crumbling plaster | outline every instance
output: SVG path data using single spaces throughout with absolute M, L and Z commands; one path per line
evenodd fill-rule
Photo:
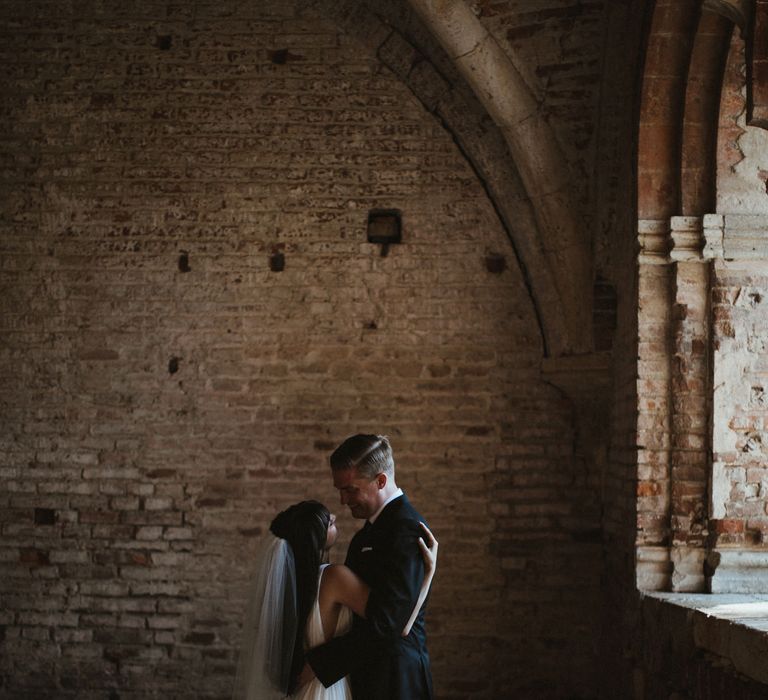
M 742 158 L 726 170 L 721 171 L 717 189 L 717 212 L 724 214 L 768 214 L 768 131 L 761 128 L 746 125 L 746 108 L 738 117 L 736 124 L 742 131 L 735 144 Z

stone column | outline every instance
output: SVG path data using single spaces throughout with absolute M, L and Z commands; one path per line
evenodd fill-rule
M 671 430 L 670 479 L 671 493 L 670 516 L 672 576 L 671 590 L 683 592 L 705 591 L 704 565 L 707 530 L 708 441 L 709 333 L 709 262 L 701 255 L 704 244 L 702 217 L 682 217 L 672 217 L 670 224 L 672 244 L 670 255 L 673 266 L 674 288 L 671 328 Z
M 638 469 L 637 492 L 636 580 L 638 588 L 645 590 L 670 590 L 671 578 L 669 517 L 670 513 L 670 364 L 671 310 L 673 279 L 669 256 L 670 236 L 669 219 L 645 219 L 638 222 L 638 290 L 637 435 L 637 459 Z

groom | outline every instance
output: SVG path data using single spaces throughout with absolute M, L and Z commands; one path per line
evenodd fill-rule
M 395 483 L 394 461 L 389 441 L 383 436 L 358 434 L 347 439 L 331 454 L 330 461 L 334 485 L 339 491 L 342 505 L 348 506 L 353 517 L 367 521 L 351 541 L 345 563 L 371 587 L 365 619 L 356 616 L 350 632 L 308 652 L 307 661 L 325 687 L 350 674 L 353 699 L 358 700 L 428 700 L 432 698 L 432 683 L 429 657 L 427 652 L 423 609 L 419 613 L 408 637 L 400 636 L 417 600 L 424 573 L 424 564 L 417 540 L 423 534 L 418 522 L 425 522 Z

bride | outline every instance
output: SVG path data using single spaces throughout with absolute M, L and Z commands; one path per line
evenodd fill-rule
M 260 551 L 256 578 L 244 629 L 244 637 L 233 697 L 237 700 L 277 700 L 295 693 L 294 700 L 352 700 L 348 678 L 343 678 L 326 689 L 316 678 L 297 690 L 297 680 L 304 665 L 304 651 L 346 632 L 351 625 L 352 612 L 364 618 L 370 588 L 346 566 L 322 563 L 337 537 L 336 518 L 318 501 L 304 501 L 288 508 L 275 518 Z M 420 537 L 419 542 L 425 564 L 425 575 L 418 599 L 402 634 L 407 636 L 427 595 L 436 566 L 438 543 L 426 526 L 422 524 L 429 546 Z

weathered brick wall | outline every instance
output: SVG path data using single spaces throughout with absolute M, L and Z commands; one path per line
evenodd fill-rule
M 765 301 L 768 294 L 768 280 L 759 247 L 749 246 L 748 256 L 757 259 L 714 263 L 712 279 L 713 366 L 712 488 L 714 513 L 712 540 L 717 546 L 760 547 L 765 546 L 768 521 L 765 500 L 768 483 L 768 470 L 765 466 L 766 416 L 765 350 L 764 331 L 768 319 Z M 745 57 L 744 41 L 736 32 L 732 41 L 721 100 L 718 148 L 718 214 L 767 214 L 765 155 L 768 149 L 768 132 L 746 125 L 746 88 L 743 68 Z M 749 229 L 749 218 L 738 225 Z
M 660 70 L 662 81 L 649 96 L 662 96 L 641 127 L 650 135 L 639 160 L 640 219 L 648 236 L 641 237 L 641 243 L 652 243 L 656 253 L 644 268 L 642 250 L 638 302 L 639 331 L 638 398 L 638 544 L 660 545 L 647 553 L 656 558 L 658 581 L 646 575 L 639 585 L 669 587 L 675 585 L 676 563 L 664 557 L 667 546 L 689 545 L 696 555 L 705 545 L 749 545 L 760 542 L 765 509 L 762 470 L 748 471 L 759 459 L 760 441 L 749 442 L 749 427 L 762 425 L 760 388 L 764 285 L 764 262 L 754 259 L 748 263 L 715 261 L 699 260 L 685 246 L 686 221 L 669 219 L 682 213 L 676 200 L 676 156 L 660 146 L 678 136 L 674 113 L 661 120 L 657 116 L 685 91 L 687 101 L 703 100 L 701 86 L 689 81 L 669 89 L 668 83 L 684 75 L 666 55 L 657 52 L 659 42 L 668 48 L 683 44 L 668 39 L 690 37 L 695 25 L 679 33 L 670 29 L 698 17 L 692 3 L 656 2 L 654 18 L 666 23 L 649 44 L 645 80 L 652 80 Z M 683 608 L 634 595 L 626 588 L 623 635 L 633 638 L 625 653 L 632 667 L 630 676 L 624 663 L 624 692 L 637 698 L 686 697 L 701 699 L 765 697 L 765 687 L 737 674 L 731 660 L 712 656 L 695 637 L 690 614 Z M 756 165 L 764 151 L 755 138 L 743 139 L 743 45 L 735 35 L 726 72 L 718 138 L 718 212 L 755 213 L 763 208 L 755 184 L 762 175 Z M 702 458 L 711 444 L 716 471 L 720 460 L 730 474 L 721 491 L 733 520 L 710 519 L 704 486 L 711 483 L 710 463 Z M 656 447 L 658 459 L 647 459 L 646 446 Z M 733 448 L 719 456 L 718 445 L 729 443 Z M 711 257 L 715 238 L 708 239 L 706 255 Z M 649 162 L 657 168 L 646 178 L 644 168 Z M 678 249 L 666 255 L 670 237 Z M 613 697 L 621 697 L 618 684 L 612 683 Z M 657 387 L 652 381 L 654 373 L 663 380 Z M 638 549 L 638 569 L 643 552 Z M 696 574 L 703 579 L 703 565 Z
M 764 271 L 731 269 L 718 264 L 713 289 L 714 345 L 713 448 L 713 499 L 716 503 L 713 537 L 719 545 L 764 546 L 768 535 L 768 514 L 766 510 L 766 495 L 768 487 L 768 469 L 765 458 L 766 422 L 766 343 L 763 330 L 768 322 L 765 300 L 768 295 L 768 276 Z
M 395 445 L 402 483 L 442 538 L 441 562 L 428 619 L 438 698 L 589 696 L 594 686 L 599 571 L 596 490 L 587 465 L 572 458 L 573 421 L 569 404 L 540 378 L 541 339 L 513 252 L 477 179 L 442 128 L 376 59 L 329 23 L 298 14 L 292 2 L 79 2 L 3 2 L 3 112 L 0 229 L 2 276 L 0 431 L 0 695 L 7 697 L 225 697 L 229 692 L 251 554 L 273 513 L 307 496 L 336 503 L 324 464 L 335 442 L 358 430 L 386 431 Z M 364 239 L 367 214 L 372 207 L 397 207 L 403 211 L 404 241 L 385 257 Z M 485 267 L 488 254 L 504 255 L 507 269 L 496 275 Z M 355 524 L 341 512 L 342 550 Z

